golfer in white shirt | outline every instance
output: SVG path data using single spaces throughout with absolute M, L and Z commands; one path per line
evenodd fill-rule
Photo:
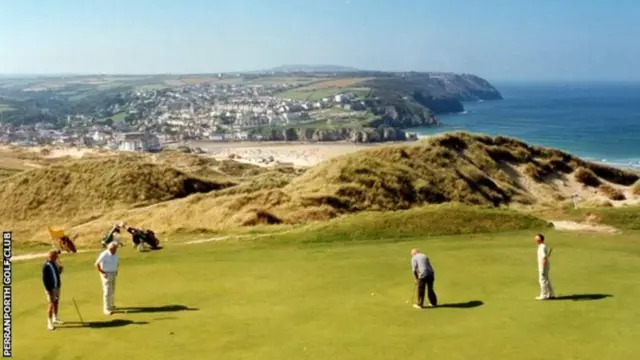
M 536 234 L 535 239 L 538 246 L 537 253 L 538 272 L 540 288 L 540 295 L 535 299 L 542 300 L 554 299 L 555 295 L 549 277 L 550 263 L 549 259 L 551 254 L 551 250 L 547 248 L 546 244 L 544 243 L 545 239 L 542 234 Z
M 106 250 L 101 252 L 95 263 L 95 265 L 101 276 L 103 291 L 103 310 L 105 315 L 111 315 L 115 309 L 114 299 L 116 279 L 118 271 L 119 261 L 118 255 L 116 254 L 119 243 L 115 241 L 109 243 Z

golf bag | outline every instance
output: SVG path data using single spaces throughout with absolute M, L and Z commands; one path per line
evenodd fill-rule
M 120 227 L 119 225 L 115 225 L 105 236 L 102 240 L 101 243 L 102 247 L 104 248 L 110 243 L 114 241 L 115 241 L 114 236 L 115 233 L 120 233 Z
M 132 235 L 133 242 L 135 247 L 139 247 L 141 243 L 145 243 L 155 250 L 159 248 L 159 241 L 152 230 L 145 230 L 133 228 L 130 227 L 128 230 Z
M 73 241 L 66 235 L 58 239 L 58 245 L 61 249 L 66 251 L 67 252 L 74 253 L 78 252 Z
M 152 230 L 148 230 L 144 231 L 145 234 L 144 241 L 151 246 L 151 248 L 155 250 L 159 248 L 160 243 L 155 234 Z
M 77 249 L 73 241 L 69 236 L 65 235 L 63 229 L 54 229 L 50 227 L 47 227 L 50 236 L 55 243 L 55 245 L 59 250 L 63 250 L 69 253 L 76 253 Z

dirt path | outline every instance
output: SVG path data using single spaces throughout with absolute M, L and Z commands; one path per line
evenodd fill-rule
M 45 258 L 48 256 L 48 252 L 43 252 L 41 253 L 30 253 L 13 256 L 12 255 L 11 260 L 12 262 L 23 261 L 31 260 L 39 258 Z M 84 253 L 92 251 L 88 249 L 84 249 L 82 250 L 78 250 L 77 253 Z

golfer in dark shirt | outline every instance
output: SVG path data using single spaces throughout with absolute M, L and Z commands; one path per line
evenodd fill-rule
M 426 288 L 430 306 L 434 307 L 437 306 L 437 297 L 434 288 L 435 274 L 428 257 L 417 249 L 411 249 L 412 260 L 411 258 L 412 270 L 415 278 L 417 289 L 417 302 L 413 306 L 416 308 L 420 309 L 424 308 L 425 288 Z
M 58 318 L 58 309 L 61 285 L 61 273 L 63 269 L 62 265 L 58 263 L 58 259 L 60 252 L 57 250 L 49 250 L 48 257 L 42 268 L 42 279 L 48 303 L 48 330 L 54 330 L 56 324 L 63 324 Z

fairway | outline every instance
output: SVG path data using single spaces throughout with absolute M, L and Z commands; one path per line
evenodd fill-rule
M 73 295 L 85 321 L 92 323 L 90 327 L 60 328 L 52 332 L 46 330 L 45 301 L 40 278 L 41 260 L 14 264 L 13 350 L 15 359 L 113 359 L 117 357 L 159 359 L 593 359 L 631 359 L 640 352 L 640 311 L 636 303 L 640 296 L 640 270 L 638 232 L 615 235 L 590 235 L 549 231 L 546 238 L 553 249 L 551 279 L 559 296 L 580 295 L 572 299 L 539 302 L 534 300 L 538 293 L 535 246 L 532 232 L 412 238 L 401 242 L 391 239 L 363 242 L 302 243 L 261 240 L 249 242 L 221 242 L 192 245 L 170 244 L 160 252 L 136 253 L 129 247 L 121 249 L 121 267 L 115 300 L 118 307 L 139 307 L 134 312 L 106 317 L 101 312 L 101 290 L 98 276 L 92 265 L 97 253 L 63 255 L 61 318 L 67 321 L 78 321 L 71 299 Z M 414 292 L 408 250 L 417 246 L 431 257 L 436 273 L 436 290 L 443 308 L 416 310 L 409 305 Z

